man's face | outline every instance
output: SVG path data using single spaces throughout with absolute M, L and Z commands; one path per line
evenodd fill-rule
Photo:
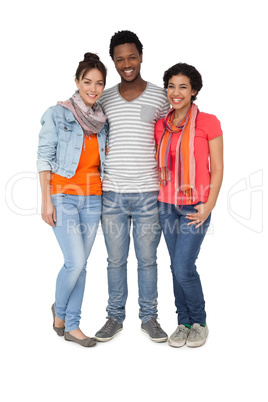
M 128 43 L 116 46 L 114 49 L 114 53 L 113 58 L 115 65 L 117 71 L 121 77 L 122 81 L 129 82 L 135 81 L 140 75 L 140 69 L 142 61 L 142 54 L 139 53 L 135 44 L 133 43 Z

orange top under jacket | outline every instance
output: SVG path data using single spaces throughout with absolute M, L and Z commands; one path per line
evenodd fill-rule
M 101 180 L 99 170 L 100 158 L 97 137 L 95 134 L 90 136 L 85 136 L 80 158 L 75 175 L 69 179 L 61 176 L 54 173 L 51 178 L 51 194 L 65 193 L 75 195 L 101 195 L 102 193 Z

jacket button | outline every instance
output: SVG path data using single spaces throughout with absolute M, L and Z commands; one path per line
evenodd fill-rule
M 102 151 L 104 151 L 103 147 L 101 150 Z
M 65 125 L 64 130 L 67 130 L 67 127 Z
M 98 134 L 98 137 L 100 137 L 100 134 Z

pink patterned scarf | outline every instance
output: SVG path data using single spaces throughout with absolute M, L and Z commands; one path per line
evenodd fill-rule
M 61 101 L 57 102 L 57 103 L 70 110 L 74 115 L 78 122 L 81 126 L 85 134 L 85 135 L 89 136 L 97 133 L 101 131 L 107 118 L 103 112 L 101 106 L 96 102 L 92 108 L 86 105 L 83 101 L 77 90 L 74 95 L 69 99 L 63 102 Z

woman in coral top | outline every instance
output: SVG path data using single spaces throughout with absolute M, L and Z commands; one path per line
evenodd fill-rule
M 156 125 L 155 132 L 160 185 L 159 199 L 159 209 L 161 224 L 171 260 L 171 267 L 175 300 L 178 317 L 178 326 L 169 339 L 169 346 L 180 347 L 186 344 L 190 347 L 198 347 L 205 343 L 208 333 L 206 320 L 205 303 L 200 279 L 195 263 L 210 222 L 212 210 L 215 206 L 222 182 L 223 172 L 223 149 L 222 132 L 219 120 L 213 115 L 200 112 L 194 102 L 198 93 L 202 87 L 202 78 L 200 74 L 194 67 L 184 63 L 178 63 L 167 70 L 164 74 L 164 86 L 167 90 L 168 99 L 172 107 L 165 119 L 159 120 Z
M 97 101 L 103 92 L 106 80 L 106 69 L 97 55 L 88 52 L 78 66 L 75 79 L 77 90 L 71 98 L 64 102 L 60 102 L 46 111 L 41 120 L 42 127 L 39 135 L 38 158 L 37 162 L 42 194 L 42 219 L 53 228 L 56 237 L 64 256 L 64 264 L 57 277 L 56 286 L 55 302 L 52 306 L 53 320 L 53 328 L 59 336 L 64 336 L 66 340 L 75 342 L 87 347 L 94 346 L 97 342 L 83 333 L 79 327 L 82 303 L 85 285 L 87 260 L 94 242 L 99 223 L 101 212 L 101 174 L 105 156 L 105 142 L 108 126 L 106 117 Z

